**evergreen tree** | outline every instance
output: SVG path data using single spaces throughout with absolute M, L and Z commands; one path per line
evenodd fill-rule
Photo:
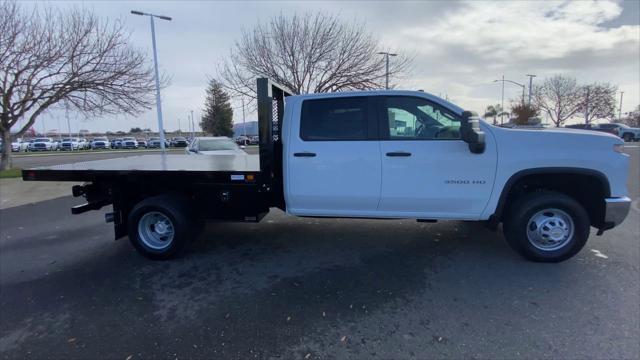
M 200 125 L 204 132 L 217 136 L 222 136 L 233 137 L 233 111 L 231 107 L 229 95 L 223 89 L 221 83 L 215 80 L 211 80 L 206 91 L 205 107 Z

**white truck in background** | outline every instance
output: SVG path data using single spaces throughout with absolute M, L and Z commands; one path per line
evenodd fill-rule
M 113 211 L 107 214 L 107 221 L 114 222 L 116 239 L 128 235 L 131 242 L 143 255 L 157 260 L 175 257 L 195 235 L 201 218 L 220 220 L 257 222 L 272 208 L 277 207 L 292 215 L 309 217 L 406 218 L 429 222 L 443 220 L 483 221 L 496 230 L 501 222 L 509 246 L 529 260 L 546 262 L 563 261 L 578 253 L 586 243 L 591 227 L 597 228 L 599 234 L 621 223 L 629 211 L 630 203 L 626 186 L 629 156 L 624 153 L 622 140 L 610 134 L 566 129 L 506 129 L 493 126 L 455 105 L 430 94 L 412 91 L 377 91 L 332 93 L 291 96 L 287 90 L 265 79 L 257 79 L 260 157 L 241 155 L 198 156 L 178 155 L 149 155 L 23 170 L 23 180 L 87 181 L 73 188 L 73 196 L 85 196 L 88 202 L 71 209 L 76 214 L 113 204 Z

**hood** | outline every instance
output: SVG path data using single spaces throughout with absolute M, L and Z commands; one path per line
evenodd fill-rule
M 506 128 L 489 125 L 487 124 L 490 128 L 492 132 L 508 135 L 517 136 L 521 134 L 528 137 L 536 138 L 540 136 L 544 137 L 549 136 L 553 137 L 562 136 L 573 139 L 578 138 L 587 138 L 591 139 L 598 138 L 607 138 L 622 142 L 622 140 L 617 136 L 613 134 L 601 131 L 600 131 L 566 128 Z

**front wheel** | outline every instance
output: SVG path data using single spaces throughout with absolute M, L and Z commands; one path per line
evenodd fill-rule
M 625 133 L 623 136 L 624 141 L 626 142 L 630 142 L 634 140 L 634 136 L 633 135 L 629 133 Z
M 187 202 L 179 196 L 163 195 L 144 200 L 135 206 L 128 217 L 128 228 L 129 238 L 133 246 L 144 256 L 156 260 L 163 260 L 176 257 L 182 252 L 186 245 L 196 233 Z
M 590 222 L 588 214 L 582 205 L 572 198 L 564 194 L 550 191 L 528 193 L 517 199 L 513 205 L 509 207 L 510 213 L 505 220 L 504 231 L 507 242 L 510 246 L 524 257 L 530 260 L 540 262 L 559 262 L 570 258 L 579 252 L 584 246 L 589 236 Z

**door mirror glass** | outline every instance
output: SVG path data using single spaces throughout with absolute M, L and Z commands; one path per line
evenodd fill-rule
M 483 153 L 485 148 L 485 139 L 484 132 L 480 128 L 480 124 L 479 119 L 476 113 L 469 111 L 464 111 L 462 114 L 462 118 L 461 122 L 460 133 L 462 140 L 468 143 L 470 151 L 473 153 Z

